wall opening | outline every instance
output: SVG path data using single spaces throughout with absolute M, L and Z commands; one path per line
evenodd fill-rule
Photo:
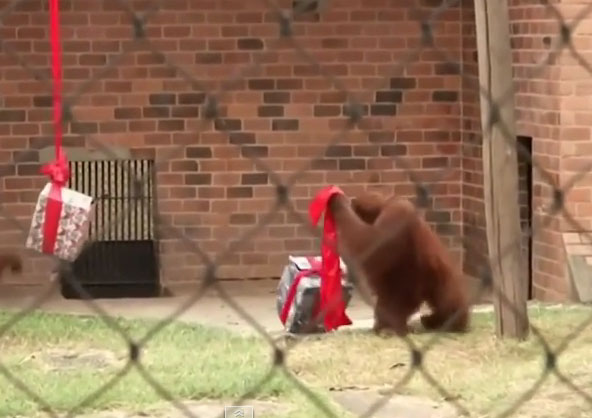
M 93 197 L 94 213 L 90 223 L 89 240 L 77 258 L 70 267 L 60 272 L 61 292 L 65 298 L 79 299 L 85 297 L 70 283 L 74 281 L 94 298 L 153 297 L 160 295 L 160 283 L 158 249 L 158 243 L 155 235 L 155 204 L 154 165 L 152 160 L 135 160 L 105 160 L 71 161 L 69 187 Z M 64 279 L 67 273 L 69 280 Z
M 532 216 L 533 212 L 532 203 L 533 195 L 532 191 L 533 187 L 533 168 L 530 162 L 532 158 L 532 137 L 522 136 L 517 136 L 518 145 L 524 152 L 518 152 L 518 159 L 519 198 L 520 218 L 520 222 L 522 233 L 521 251 L 524 269 L 523 277 L 525 278 L 526 291 L 528 299 L 531 300 L 533 296 L 533 279 L 532 274 L 533 270 L 532 266 L 533 260 L 533 243 L 531 231 L 532 225 Z

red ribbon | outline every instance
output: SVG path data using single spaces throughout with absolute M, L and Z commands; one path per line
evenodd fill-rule
M 67 159 L 62 149 L 62 98 L 60 37 L 59 6 L 59 0 L 50 0 L 49 4 L 50 18 L 50 37 L 52 57 L 53 97 L 53 115 L 56 157 L 54 161 L 45 165 L 41 169 L 41 173 L 49 177 L 51 185 L 46 207 L 43 231 L 43 237 L 42 252 L 50 254 L 54 253 L 55 245 L 62 207 L 62 188 L 67 184 L 69 173 Z
M 337 240 L 337 229 L 332 213 L 327 208 L 330 200 L 333 196 L 338 194 L 343 195 L 343 191 L 339 188 L 335 186 L 328 186 L 320 191 L 314 198 L 309 207 L 309 217 L 313 225 L 317 225 L 322 214 L 325 213 L 324 220 L 323 235 L 321 251 L 322 259 L 321 277 L 320 298 L 320 305 L 321 311 L 325 312 L 324 322 L 325 330 L 329 331 L 345 325 L 350 325 L 352 322 L 345 312 L 345 303 L 342 296 L 341 271 L 340 258 L 336 250 Z

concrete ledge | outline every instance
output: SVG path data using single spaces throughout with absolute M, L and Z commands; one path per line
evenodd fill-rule
M 125 159 L 131 159 L 132 157 L 130 150 L 121 146 L 112 145 L 108 146 L 111 152 L 107 153 L 100 150 L 90 150 L 84 147 L 64 147 L 67 156 L 69 161 L 81 161 L 102 160 Z M 43 164 L 50 162 L 55 158 L 55 149 L 52 145 L 39 150 L 39 162 Z
M 570 283 L 572 292 L 572 298 L 582 303 L 592 303 L 592 244 L 588 241 L 587 233 L 573 232 L 562 233 L 568 267 Z

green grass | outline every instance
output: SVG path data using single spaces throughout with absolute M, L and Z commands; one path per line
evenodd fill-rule
M 0 362 L 57 411 L 69 411 L 115 376 L 127 360 L 128 344 L 98 318 L 35 313 L 27 317 L 0 339 Z M 241 336 L 225 330 L 174 322 L 162 330 L 142 349 L 141 364 L 175 399 L 203 401 L 214 400 L 221 405 L 228 404 L 256 386 L 270 371 L 273 352 L 262 338 Z M 424 367 L 455 400 L 477 417 L 490 417 L 507 409 L 533 386 L 544 370 L 544 349 L 534 334 L 525 342 L 499 341 L 494 335 L 492 313 L 476 313 L 473 317 L 473 330 L 467 335 L 443 336 L 424 356 Z M 327 335 L 305 337 L 287 353 L 286 361 L 289 369 L 340 417 L 349 416 L 328 399 L 327 390 L 353 387 L 387 389 L 394 386 L 411 369 L 408 347 L 400 339 L 378 337 L 363 331 L 345 331 Z M 592 408 L 585 400 L 551 376 L 536 393 L 511 416 L 534 418 L 559 417 L 592 418 Z M 165 406 L 161 397 L 142 378 L 133 367 L 131 372 L 98 398 L 78 411 L 115 410 L 134 412 L 149 412 Z M 278 402 L 278 411 L 258 415 L 268 417 L 314 418 L 326 416 L 280 372 L 250 398 Z M 592 315 L 592 308 L 552 309 L 533 307 L 529 311 L 532 323 L 540 329 L 552 349 Z M 568 346 L 558 359 L 558 367 L 564 375 L 591 396 L 592 378 L 592 328 L 586 328 Z M 116 365 L 103 369 L 91 364 L 52 369 L 46 360 L 47 354 L 59 349 L 82 353 L 100 350 L 112 353 Z M 26 395 L 0 377 L 0 416 L 35 416 L 40 413 L 39 406 Z M 424 397 L 444 402 L 442 395 L 420 374 L 415 374 L 407 383 L 397 388 L 396 393 Z M 155 323 L 151 321 L 135 321 L 118 319 L 117 323 L 136 340 L 141 339 Z M 420 347 L 433 338 L 434 334 L 417 334 L 410 337 Z M 12 314 L 0 312 L 0 325 L 8 320 Z M 169 408 L 163 413 L 158 416 L 173 416 Z
M 34 313 L 21 321 L 0 339 L 0 362 L 29 388 L 57 411 L 67 411 L 76 407 L 95 391 L 111 380 L 126 363 L 128 352 L 127 342 L 98 318 Z M 141 363 L 154 379 L 176 399 L 189 400 L 222 399 L 221 405 L 228 404 L 253 388 L 269 373 L 272 362 L 272 354 L 268 344 L 260 338 L 239 336 L 225 330 L 176 323 L 172 323 L 152 338 L 141 351 Z M 162 403 L 162 397 L 147 384 L 136 369 L 132 368 L 130 372 L 98 398 L 81 408 L 80 412 L 109 409 L 122 409 L 128 411 L 139 411 Z M 292 383 L 280 371 L 254 395 L 253 399 L 277 400 L 288 405 L 292 412 L 278 411 L 277 416 L 305 417 L 318 416 L 319 412 L 299 394 Z M 41 408 L 27 396 L 0 376 L 0 416 L 34 416 Z M 91 350 L 112 353 L 114 364 L 104 370 L 95 364 L 53 368 L 46 356 L 56 350 L 70 350 L 76 353 L 87 353 Z M 135 321 L 116 319 L 117 323 L 135 340 L 141 339 L 155 323 L 150 321 Z M 9 320 L 11 313 L 0 313 L 0 325 Z

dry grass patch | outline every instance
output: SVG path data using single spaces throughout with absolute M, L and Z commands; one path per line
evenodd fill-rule
M 379 387 L 385 390 L 397 388 L 396 393 L 429 397 L 436 400 L 454 401 L 477 417 L 493 416 L 511 407 L 528 393 L 544 373 L 546 361 L 544 346 L 534 334 L 525 342 L 501 341 L 494 336 L 492 313 L 475 313 L 472 333 L 461 336 L 439 336 L 433 346 L 424 353 L 423 362 L 425 370 L 447 393 L 439 391 L 419 372 L 412 373 L 410 350 L 404 341 L 395 337 L 383 338 L 361 331 L 337 333 L 330 336 L 310 337 L 295 346 L 288 356 L 289 367 L 298 376 L 311 384 L 330 389 L 354 387 Z M 535 392 L 531 399 L 520 407 L 513 416 L 522 417 L 592 417 L 592 404 L 552 375 Z M 576 328 L 590 320 L 592 308 L 580 306 L 561 308 L 551 308 L 538 305 L 529 309 L 532 324 L 539 329 L 552 350 L 557 348 Z M 558 368 L 564 376 L 592 396 L 592 326 L 584 329 L 567 347 L 557 361 Z M 410 339 L 420 348 L 432 342 L 435 334 L 415 334 Z M 407 378 L 409 378 L 399 388 L 398 383 Z

